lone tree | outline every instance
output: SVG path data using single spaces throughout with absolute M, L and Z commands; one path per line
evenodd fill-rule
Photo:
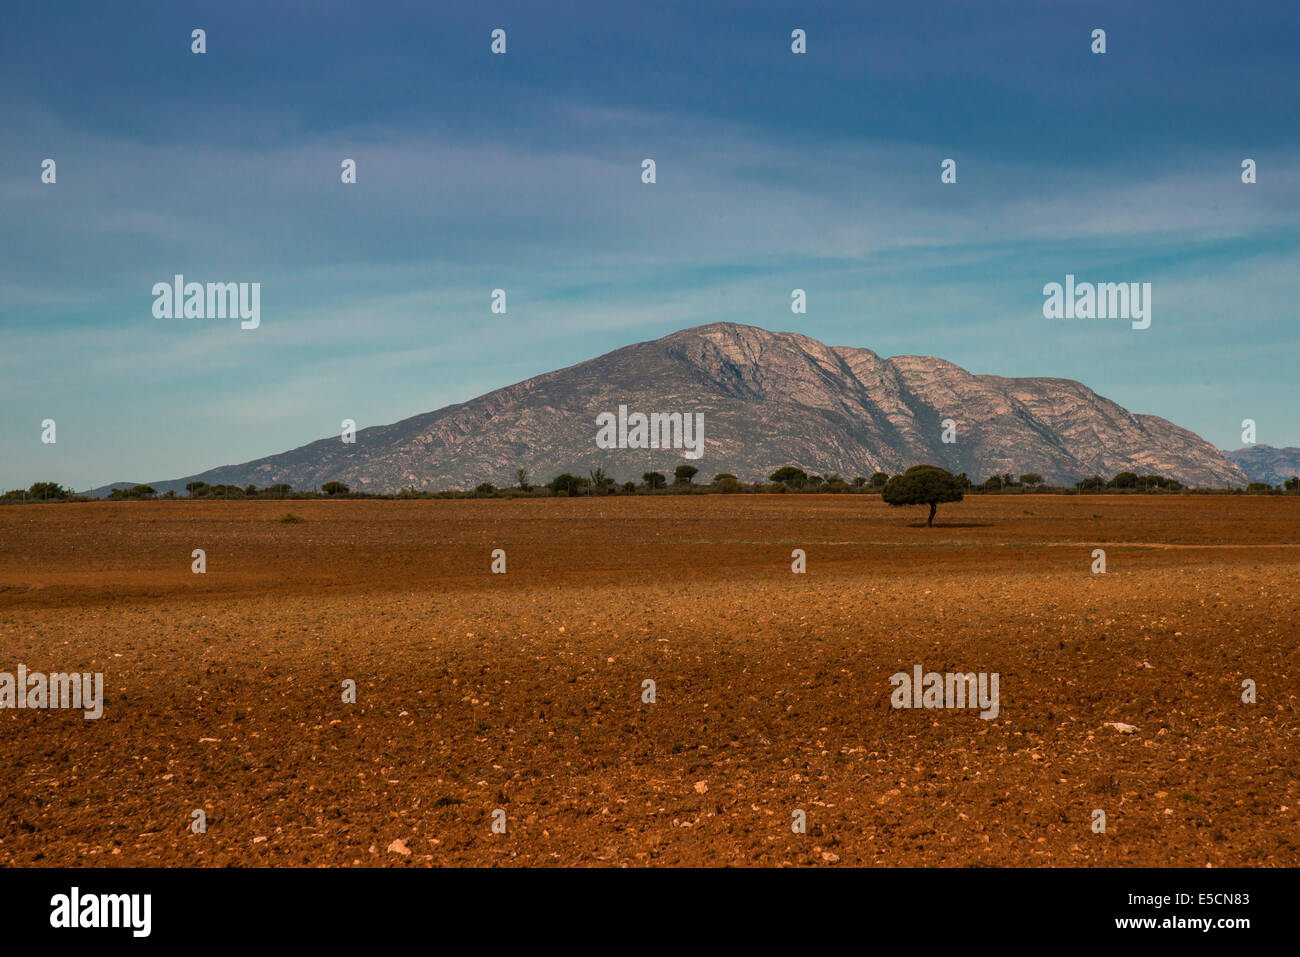
M 648 489 L 662 489 L 666 487 L 666 478 L 661 472 L 648 472 L 643 474 L 642 479 Z
M 963 497 L 962 486 L 955 477 L 940 467 L 929 465 L 919 465 L 909 468 L 905 473 L 890 478 L 882 490 L 882 499 L 892 506 L 915 505 L 930 505 L 927 527 L 931 528 L 938 504 L 961 501 Z
M 683 464 L 676 467 L 674 471 L 675 484 L 680 485 L 691 485 L 693 478 L 699 471 L 695 466 L 687 465 Z
M 330 481 L 325 483 L 321 486 L 321 490 L 329 496 L 333 496 L 341 494 L 347 494 L 349 491 L 349 486 L 339 481 Z

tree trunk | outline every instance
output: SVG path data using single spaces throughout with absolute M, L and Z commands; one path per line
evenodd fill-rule
M 930 505 L 930 510 L 927 522 L 927 527 L 932 527 L 933 519 L 937 510 L 937 504 L 932 502 Z

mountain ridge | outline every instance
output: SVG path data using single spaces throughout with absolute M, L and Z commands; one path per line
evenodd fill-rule
M 1262 482 L 1274 486 L 1280 485 L 1291 477 L 1300 476 L 1300 447 L 1274 447 L 1261 443 L 1234 450 L 1221 452 L 1225 458 L 1241 467 L 1252 482 Z
M 150 485 L 162 492 L 194 482 L 265 486 L 281 481 L 305 489 L 336 479 L 359 491 L 395 492 L 408 487 L 428 490 L 514 484 L 516 468 L 527 468 L 533 481 L 601 467 L 621 481 L 694 463 L 706 476 L 726 471 L 752 482 L 789 463 L 820 474 L 869 475 L 874 471 L 900 472 L 910 465 L 928 461 L 979 480 L 991 473 L 1037 472 L 1050 482 L 1068 485 L 1088 475 L 1132 471 L 1165 475 L 1194 486 L 1246 485 L 1246 473 L 1200 437 L 1158 416 L 1132 413 L 1073 379 L 975 375 L 940 357 L 903 355 L 885 359 L 869 348 L 827 345 L 800 333 L 781 333 L 733 323 L 712 323 L 628 346 L 488 392 L 480 397 L 356 432 L 355 445 L 330 436 L 285 452 Z M 623 406 L 642 412 L 704 413 L 704 458 L 690 463 L 679 449 L 598 449 L 596 416 Z M 956 442 L 942 442 L 944 419 L 956 422 Z

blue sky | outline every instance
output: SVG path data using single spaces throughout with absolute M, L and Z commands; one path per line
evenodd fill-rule
M 391 422 L 684 327 L 725 320 L 805 333 L 831 344 L 943 357 L 977 373 L 1075 378 L 1134 411 L 1162 415 L 1224 448 L 1239 448 L 1241 419 L 1255 418 L 1261 443 L 1300 446 L 1296 396 L 1300 275 L 1300 8 L 1291 3 L 907 3 L 697 3 L 154 3 L 14 5 L 0 38 L 0 487 L 51 479 L 78 488 L 179 476 L 296 447 L 356 420 L 360 427 Z M 1042 286 L 1069 273 L 1083 280 L 1152 282 L 1153 324 L 1044 320 Z M 151 286 L 180 272 L 192 280 L 261 282 L 261 328 L 242 332 L 235 321 L 154 319 Z M 808 314 L 791 315 L 790 289 L 807 289 Z M 339 183 L 342 158 L 358 161 L 358 184 Z M 490 290 L 507 289 L 508 314 L 490 313 Z M 1242 158 L 1256 159 L 1259 183 L 1240 183 Z M 940 161 L 957 160 L 958 183 L 940 184 Z M 490 54 L 490 32 L 507 30 L 507 55 Z M 807 55 L 789 52 L 793 28 L 807 30 Z M 207 30 L 207 54 L 190 53 L 191 29 Z M 640 183 L 642 158 L 656 159 L 658 183 Z M 1090 31 L 1107 30 L 1107 54 L 1090 53 Z M 57 184 L 40 183 L 43 158 L 57 160 Z M 57 444 L 40 443 L 43 419 L 57 420 Z

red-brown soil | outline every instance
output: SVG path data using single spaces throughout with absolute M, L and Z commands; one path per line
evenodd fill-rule
M 918 527 L 925 509 L 891 510 L 874 496 L 705 496 L 514 500 L 91 503 L 0 508 L 0 670 L 103 671 L 105 717 L 87 722 L 79 711 L 0 710 L 0 865 L 250 865 L 678 864 L 697 865 L 1300 865 L 1300 585 L 1300 498 L 1204 496 L 980 496 L 940 508 L 936 528 Z M 1000 673 L 1000 715 L 983 721 L 974 710 L 893 710 L 889 677 L 918 663 L 927 670 Z M 490 574 L 490 551 L 506 549 L 508 574 Z M 793 548 L 807 550 L 807 574 L 791 574 Z M 1108 573 L 1091 574 L 1093 548 L 1106 549 Z M 207 811 L 207 833 L 189 833 L 194 808 Z M 791 833 L 792 810 L 807 811 L 808 834 Z M 206 549 L 207 574 L 191 573 L 192 549 Z M 642 680 L 657 682 L 657 703 L 641 703 Z M 1092 810 L 1107 812 L 1107 834 L 1092 833 Z M 357 681 L 358 703 L 340 700 L 345 678 Z M 1258 703 L 1241 702 L 1245 678 L 1257 682 Z M 491 833 L 495 808 L 506 810 L 507 833 Z

